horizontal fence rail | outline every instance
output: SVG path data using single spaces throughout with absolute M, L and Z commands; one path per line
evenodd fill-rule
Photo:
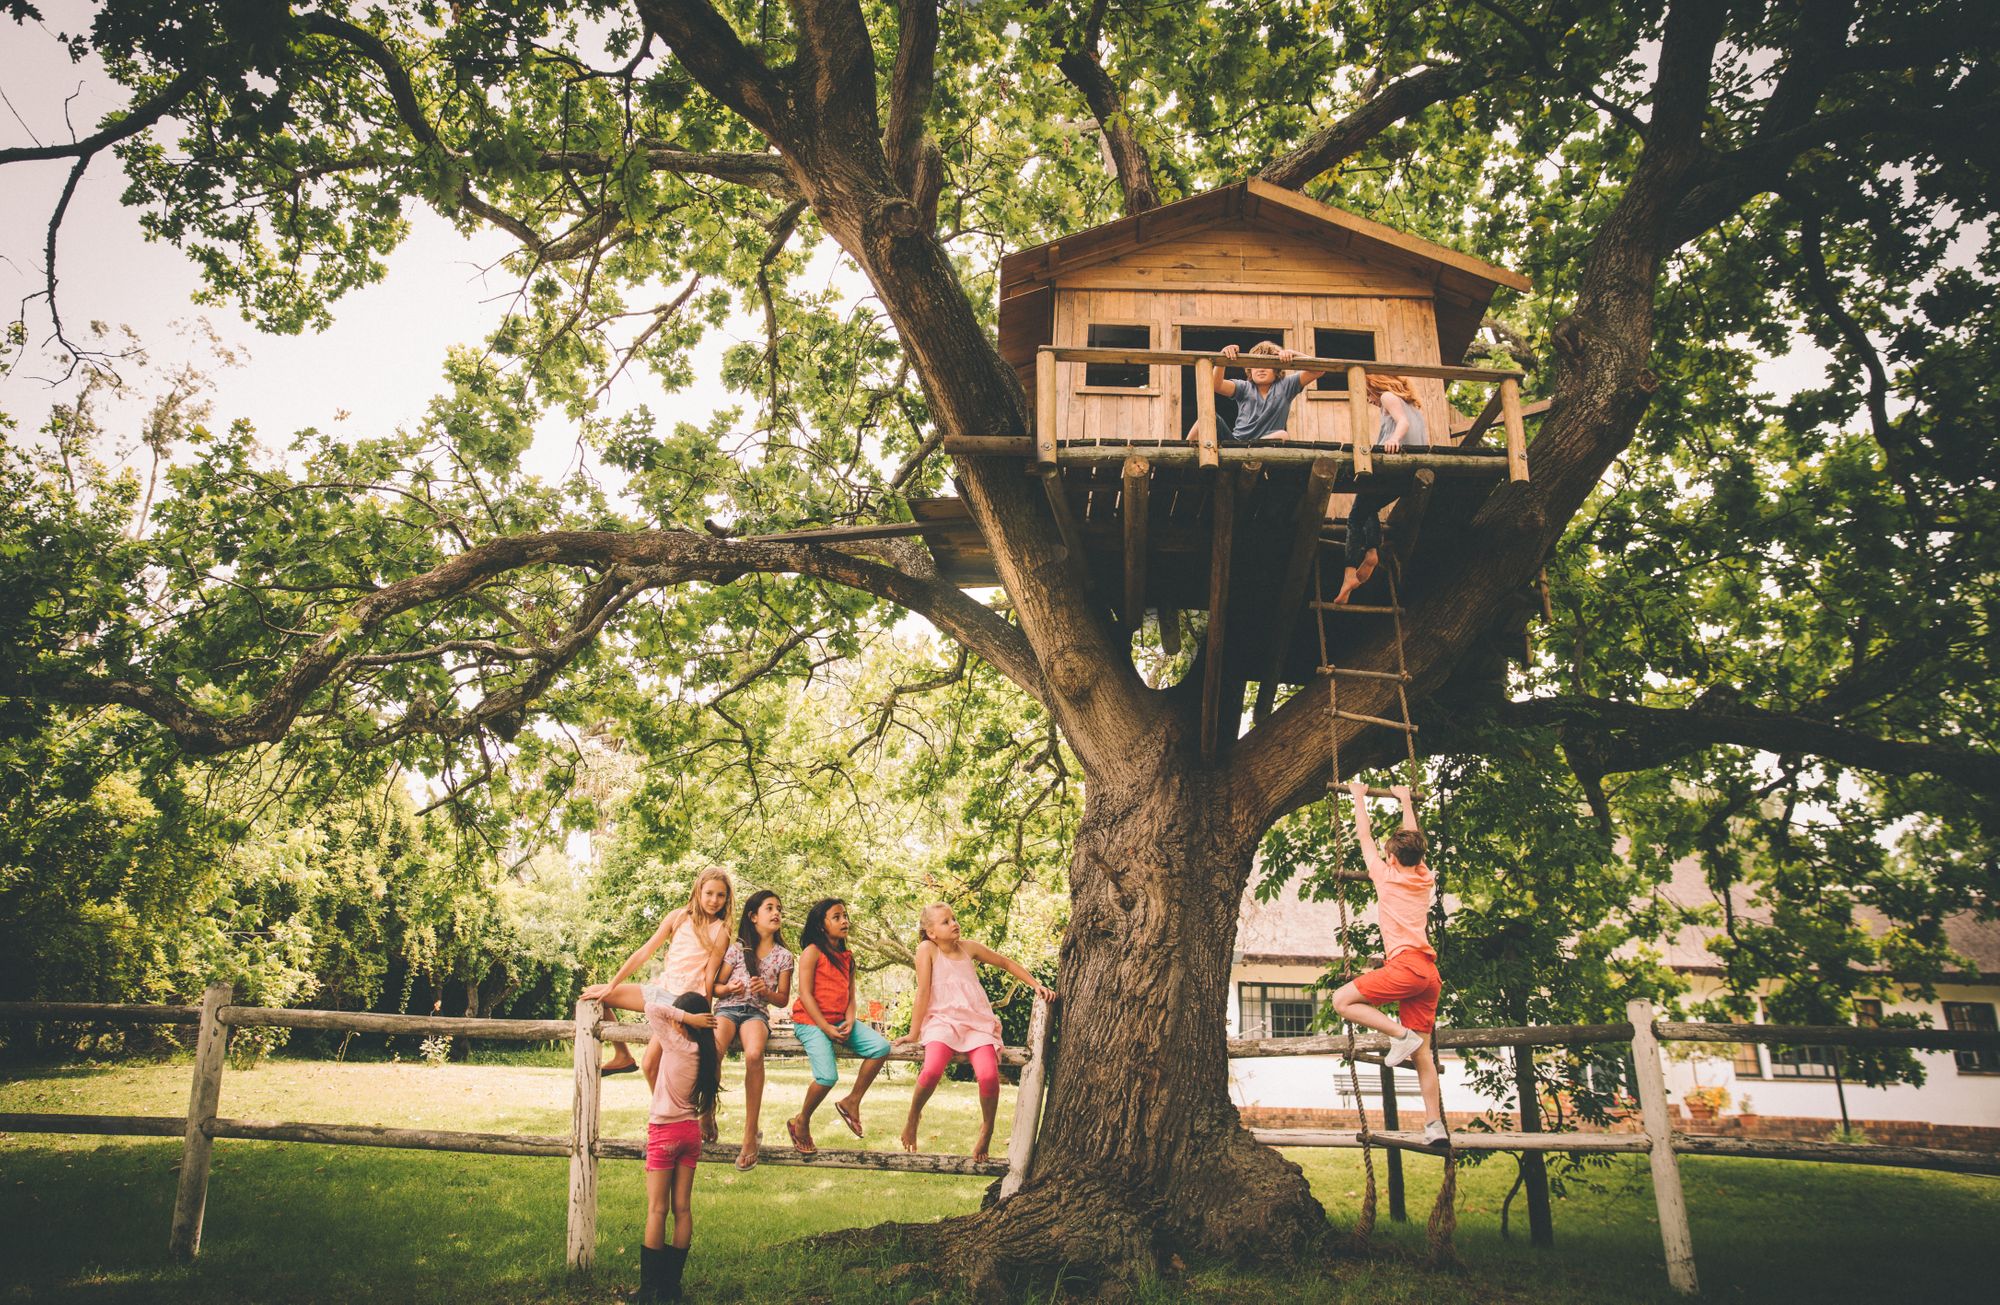
M 255 1007 L 229 1004 L 227 986 L 216 985 L 200 1007 L 68 1002 L 0 1002 L 0 1021 L 196 1026 L 200 1029 L 188 1114 L 170 1117 L 36 1113 L 0 1113 L 0 1132 L 184 1138 L 170 1246 L 182 1258 L 198 1253 L 211 1141 L 225 1139 L 570 1158 L 569 1258 L 572 1268 L 588 1268 L 594 1256 L 597 1161 L 643 1156 L 643 1140 L 600 1137 L 599 1047 L 602 1042 L 644 1042 L 651 1036 L 647 1025 L 606 1019 L 599 1002 L 579 1002 L 574 1020 L 514 1020 Z M 1670 1282 L 1684 1293 L 1698 1290 L 1677 1161 L 1681 1155 L 1871 1165 L 2000 1177 L 2000 1156 L 1962 1150 L 1686 1134 L 1672 1128 L 1658 1048 L 1662 1041 L 1899 1048 L 1929 1051 L 2000 1050 L 2000 1032 L 1883 1027 L 1718 1024 L 1656 1020 L 1649 1002 L 1632 1002 L 1624 1023 L 1437 1029 L 1432 1041 L 1438 1049 L 1516 1049 L 1623 1044 L 1633 1053 L 1641 1131 L 1609 1133 L 1466 1131 L 1452 1133 L 1448 1148 L 1432 1148 L 1414 1131 L 1251 1129 L 1254 1138 L 1273 1146 L 1350 1148 L 1370 1145 L 1437 1155 L 1494 1151 L 1645 1154 L 1650 1159 Z M 217 1112 L 228 1033 L 246 1026 L 574 1044 L 576 1077 L 571 1132 L 559 1135 L 508 1134 L 221 1118 Z M 1001 1062 L 1022 1070 L 1008 1158 L 979 1160 L 963 1155 L 827 1149 L 806 1157 L 779 1145 L 759 1148 L 762 1163 L 909 1173 L 999 1177 L 1003 1197 L 1018 1189 L 1033 1165 L 1052 1008 L 1036 1000 L 1026 1046 L 1001 1048 Z M 1389 1039 L 1371 1033 L 1227 1040 L 1230 1058 L 1337 1056 L 1381 1060 Z M 764 1054 L 782 1058 L 805 1055 L 795 1035 L 774 1030 Z M 725 1162 L 739 1153 L 734 1145 L 708 1144 L 703 1158 Z M 921 1049 L 897 1048 L 889 1059 L 920 1061 Z

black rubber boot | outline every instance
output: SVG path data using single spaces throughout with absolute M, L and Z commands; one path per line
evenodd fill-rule
M 679 1248 L 669 1245 L 660 1253 L 665 1257 L 660 1298 L 664 1301 L 680 1301 L 682 1297 L 682 1279 L 690 1248 Z
M 642 1245 L 640 1249 L 640 1284 L 635 1290 L 625 1295 L 624 1300 L 636 1304 L 657 1302 L 668 1298 L 663 1294 L 663 1286 L 667 1278 L 667 1259 L 672 1249 L 651 1248 Z

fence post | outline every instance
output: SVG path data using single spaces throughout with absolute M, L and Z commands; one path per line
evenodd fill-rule
M 1400 1149 L 1390 1148 L 1387 1154 L 1387 1180 L 1390 1217 L 1394 1222 L 1405 1222 L 1407 1217 L 1404 1190 L 1402 1155 Z M 1399 1111 L 1394 1078 L 1394 1069 L 1383 1063 L 1379 1067 L 1382 1096 L 1383 1129 L 1391 1132 L 1400 1130 Z
M 1032 1164 L 1039 1127 L 1051 1012 L 1050 1003 L 1038 996 L 1034 1001 L 1027 1040 L 1029 1058 L 1021 1073 L 1017 1090 L 1017 1100 L 1008 1149 L 1008 1171 L 1001 1181 L 999 1196 L 1003 1201 L 1021 1188 Z
M 201 1007 L 197 1046 L 170 1239 L 169 1253 L 177 1260 L 191 1260 L 199 1253 L 213 1143 L 208 1130 L 216 1117 L 228 1035 L 218 1016 L 221 1008 L 230 1002 L 233 990 L 229 983 L 208 985 Z
M 598 1155 L 597 1148 L 600 1132 L 601 1078 L 599 1068 L 600 1041 L 595 1030 L 604 1013 L 600 1002 L 580 999 L 576 1004 L 573 1049 L 574 1081 L 567 1217 L 567 1267 L 572 1271 L 587 1271 L 593 1266 L 596 1240 Z
M 1674 1289 L 1689 1296 L 1697 1293 L 1699 1288 L 1683 1190 L 1673 1140 L 1658 1040 L 1654 1029 L 1652 1004 L 1644 1000 L 1628 1001 L 1627 1016 L 1634 1029 L 1632 1047 L 1637 1089 L 1644 1127 L 1650 1143 L 1649 1157 L 1668 1277 Z

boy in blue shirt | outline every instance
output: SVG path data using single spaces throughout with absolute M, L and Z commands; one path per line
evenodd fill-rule
M 1321 373 L 1298 370 L 1283 373 L 1276 367 L 1247 365 L 1245 382 L 1225 379 L 1225 368 L 1216 368 L 1213 386 L 1216 394 L 1236 400 L 1236 412 L 1232 422 L 1217 414 L 1217 433 L 1220 440 L 1241 441 L 1286 437 L 1286 422 L 1293 399 Z M 1282 363 L 1299 355 L 1270 341 L 1260 341 L 1249 350 L 1249 357 L 1273 357 Z M 1232 360 L 1238 356 L 1238 346 L 1229 344 L 1220 351 Z

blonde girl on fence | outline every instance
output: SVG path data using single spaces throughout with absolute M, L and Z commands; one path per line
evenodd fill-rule
M 726 871 L 710 866 L 698 875 L 687 905 L 670 911 L 652 937 L 629 956 L 607 986 L 619 987 L 664 944 L 668 947 L 659 986 L 671 996 L 689 992 L 710 999 L 729 942 L 727 920 L 733 910 L 733 885 Z M 626 1073 L 637 1067 L 628 1046 L 616 1043 L 612 1060 L 602 1067 L 602 1074 Z M 643 1073 L 650 1087 L 655 1082 L 661 1051 L 657 1038 L 649 1041 L 644 1054 Z M 705 1140 L 714 1141 L 718 1135 L 711 1104 L 701 1123 Z
M 769 1006 L 783 1006 L 790 998 L 794 956 L 781 942 L 782 905 L 778 895 L 768 889 L 752 893 L 744 904 L 736 940 L 729 944 L 723 959 L 723 980 L 717 991 L 717 1048 L 724 1057 L 740 1030 L 744 1057 L 745 1116 L 743 1145 L 735 1163 L 738 1170 L 748 1170 L 757 1164 L 762 1136 L 758 1129 L 765 1078 L 764 1054 L 769 1033 Z
M 792 1009 L 794 1029 L 807 1054 L 812 1075 L 800 1113 L 786 1122 L 794 1146 L 802 1156 L 817 1153 L 811 1130 L 811 1116 L 837 1082 L 836 1048 L 844 1046 L 863 1059 L 849 1095 L 834 1104 L 837 1114 L 857 1138 L 863 1136 L 860 1109 L 864 1097 L 892 1047 L 876 1029 L 858 1021 L 853 979 L 854 959 L 847 946 L 850 924 L 846 904 L 838 898 L 825 898 L 811 906 L 801 933 L 802 948 L 797 963 L 797 998 Z
M 617 1008 L 642 1012 L 653 1033 L 652 1046 L 659 1049 L 657 1072 L 653 1075 L 645 1163 L 647 1210 L 640 1255 L 641 1276 L 638 1290 L 626 1298 L 638 1302 L 678 1301 L 692 1234 L 691 1196 L 703 1139 L 699 1120 L 712 1118 L 719 1090 L 720 1056 L 712 1031 L 717 1022 L 706 997 L 693 992 L 670 994 L 658 985 L 621 984 L 586 987 L 583 996 Z M 671 1214 L 673 1225 L 669 1242 L 666 1222 Z
M 998 1053 L 1001 1046 L 1001 1027 L 978 977 L 979 963 L 1000 967 L 1043 998 L 1053 1000 L 1056 993 L 1038 982 L 1022 965 L 977 942 L 963 939 L 953 910 L 942 902 L 924 907 L 919 920 L 922 938 L 915 957 L 917 988 L 910 1032 L 897 1045 L 923 1044 L 925 1056 L 900 1142 L 906 1152 L 916 1151 L 921 1113 L 955 1055 L 965 1055 L 973 1067 L 982 1111 L 982 1125 L 973 1154 L 979 1161 L 988 1158 L 997 1109 L 999 1088 Z

